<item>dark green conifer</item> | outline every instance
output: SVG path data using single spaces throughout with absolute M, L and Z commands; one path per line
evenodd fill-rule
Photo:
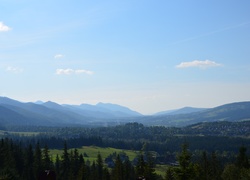
M 98 176 L 98 180 L 102 180 L 103 178 L 103 161 L 100 153 L 98 153 L 97 158 L 97 166 Z

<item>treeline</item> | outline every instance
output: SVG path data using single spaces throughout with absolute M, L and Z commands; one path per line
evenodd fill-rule
M 113 157 L 114 165 L 110 169 L 104 162 L 100 153 L 97 156 L 97 160 L 93 162 L 85 161 L 84 155 L 79 153 L 77 149 L 71 150 L 68 149 L 67 143 L 65 140 L 63 147 L 63 152 L 61 156 L 57 155 L 54 160 L 49 154 L 49 148 L 46 144 L 43 148 L 38 141 L 34 148 L 32 145 L 24 146 L 20 143 L 15 143 L 10 139 L 2 139 L 0 143 L 0 179 L 11 180 L 25 180 L 44 179 L 48 178 L 62 180 L 133 180 L 137 179 L 156 180 L 205 180 L 210 179 L 223 180 L 234 179 L 232 180 L 250 179 L 250 171 L 249 158 L 247 154 L 247 148 L 243 146 L 239 148 L 239 151 L 235 160 L 224 165 L 219 159 L 215 152 L 210 153 L 203 151 L 202 155 L 199 159 L 193 160 L 193 154 L 189 149 L 188 144 L 183 144 L 177 155 L 177 162 L 171 166 L 167 166 L 164 178 L 155 173 L 155 158 L 149 151 L 142 151 L 138 156 L 135 162 L 130 162 L 127 156 L 118 154 Z
M 154 180 L 154 179 L 163 179 L 154 172 L 154 163 L 152 155 L 149 153 L 145 154 L 141 153 L 138 157 L 135 165 L 132 164 L 124 153 L 122 159 L 118 153 L 114 158 L 114 164 L 112 169 L 108 169 L 108 166 L 104 164 L 101 154 L 99 153 L 96 161 L 93 162 L 85 161 L 84 155 L 79 153 L 77 149 L 69 150 L 65 140 L 64 145 L 62 156 L 57 155 L 54 161 L 49 154 L 49 149 L 46 144 L 42 149 L 39 142 L 33 149 L 32 145 L 24 147 L 20 144 L 16 144 L 10 139 L 2 139 L 0 143 L 0 179 L 9 180 L 25 180 L 44 179 L 73 180 L 133 180 L 142 177 Z
M 10 131 L 37 132 L 48 132 L 52 134 L 60 134 L 64 136 L 74 136 L 80 133 L 88 134 L 94 132 L 104 131 L 109 131 L 113 132 L 117 129 L 131 129 L 133 132 L 133 129 L 140 129 L 141 131 L 145 130 L 149 131 L 149 135 L 151 134 L 150 132 L 153 131 L 160 135 L 165 135 L 166 133 L 169 135 L 181 134 L 184 135 L 202 135 L 207 136 L 205 135 L 216 136 L 233 136 L 248 137 L 250 134 L 250 121 L 234 122 L 221 121 L 217 122 L 207 122 L 195 124 L 184 127 L 176 127 L 154 126 L 145 126 L 142 124 L 134 122 L 135 123 L 127 123 L 120 125 L 104 127 L 96 127 L 76 126 L 66 127 L 68 128 L 62 127 L 57 127 L 35 126 L 11 126 L 1 127 L 0 125 L 0 130 Z
M 227 164 L 223 166 L 217 157 L 216 153 L 212 152 L 209 156 L 205 150 L 199 160 L 195 162 L 192 161 L 192 153 L 188 149 L 188 145 L 183 143 L 181 152 L 177 156 L 178 162 L 178 166 L 174 167 L 168 167 L 166 171 L 165 180 L 237 180 L 250 179 L 250 171 L 249 158 L 246 153 L 247 149 L 244 146 L 240 147 L 239 152 L 235 161 Z
M 224 131 L 228 132 L 232 126 L 224 123 L 218 123 L 218 126 L 206 124 L 200 128 L 195 129 L 194 127 L 178 128 L 158 126 L 147 127 L 138 123 L 128 123 L 128 124 L 111 127 L 88 128 L 80 127 L 64 127 L 58 128 L 54 127 L 23 127 L 19 127 L 19 130 L 24 131 L 38 131 L 40 135 L 26 136 L 16 134 L 6 133 L 5 136 L 13 139 L 20 140 L 20 139 L 34 145 L 38 140 L 43 145 L 47 144 L 50 148 L 62 148 L 63 141 L 66 139 L 70 148 L 75 148 L 83 146 L 94 145 L 102 147 L 112 147 L 122 149 L 137 150 L 141 150 L 142 146 L 147 142 L 146 151 L 154 151 L 163 156 L 166 152 L 173 153 L 179 150 L 180 145 L 186 142 L 189 142 L 191 151 L 204 150 L 209 152 L 218 151 L 222 153 L 226 152 L 233 153 L 237 153 L 238 149 L 241 145 L 250 146 L 250 140 L 246 137 L 240 137 L 232 135 L 228 136 L 217 136 L 213 134 L 204 135 L 200 132 L 205 132 L 205 128 L 210 132 L 217 130 L 218 132 L 220 129 L 222 134 Z M 247 126 L 245 122 L 241 127 L 238 123 L 238 131 L 242 130 L 244 133 Z M 196 126 L 201 127 L 201 123 Z M 225 130 L 222 130 L 223 126 Z

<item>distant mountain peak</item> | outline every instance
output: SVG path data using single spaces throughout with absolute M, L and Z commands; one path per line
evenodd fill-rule
M 107 123 L 107 118 L 110 124 L 130 121 L 139 122 L 148 125 L 180 126 L 184 126 L 201 122 L 226 121 L 243 121 L 250 120 L 250 103 L 249 101 L 226 104 L 216 107 L 208 109 L 203 108 L 185 107 L 160 114 L 152 116 L 145 116 L 124 106 L 110 103 L 105 103 L 101 102 L 94 105 L 87 104 L 75 105 L 61 105 L 51 101 L 43 102 L 38 100 L 37 102 L 42 104 L 32 103 L 25 103 L 14 100 L 7 97 L 0 97 L 0 124 L 9 125 L 33 125 L 54 126 L 83 124 L 86 125 L 100 124 Z
M 62 106 L 56 103 L 51 101 L 48 101 L 40 105 L 46 106 L 44 107 L 55 109 L 59 109 L 64 108 Z
M 58 106 L 58 104 L 52 101 L 48 101 L 43 104 L 57 104 Z
M 0 97 L 0 104 L 4 104 L 13 105 L 22 104 L 22 103 L 16 100 L 8 98 L 9 97 Z
M 40 100 L 38 100 L 33 103 L 37 104 L 43 104 L 44 102 Z
M 143 115 L 139 113 L 130 109 L 127 107 L 116 104 L 108 103 L 104 103 L 100 102 L 96 104 L 96 107 L 100 107 L 106 109 L 107 109 L 114 112 L 121 112 L 123 113 L 132 115 L 132 114 L 136 116 L 140 116 Z
M 208 109 L 209 108 L 200 108 L 185 106 L 187 107 L 179 108 L 181 109 L 170 110 L 159 112 L 153 115 L 173 115 L 182 114 L 186 114 L 193 113 L 201 111 Z

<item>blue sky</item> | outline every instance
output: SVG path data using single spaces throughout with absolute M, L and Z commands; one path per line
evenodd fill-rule
M 162 0 L 152 1 L 146 0 L 108 1 L 70 1 L 46 0 L 42 1 L 30 0 L 0 0 L 0 95 L 26 102 L 39 100 L 46 101 L 50 100 L 58 103 L 77 104 L 85 103 L 94 104 L 99 102 L 120 104 L 142 113 L 148 114 L 164 110 L 180 108 L 185 106 L 202 107 L 212 107 L 227 103 L 238 101 L 250 101 L 250 0 L 212 0 L 208 1 L 198 0 L 180 0 L 172 1 Z

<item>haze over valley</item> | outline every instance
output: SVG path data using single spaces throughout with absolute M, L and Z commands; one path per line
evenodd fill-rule
M 175 110 L 160 112 L 150 115 L 144 115 L 123 106 L 109 103 L 99 103 L 95 105 L 84 104 L 76 105 L 71 105 L 65 104 L 61 105 L 51 101 L 45 102 L 37 101 L 39 102 L 27 102 L 25 103 L 5 97 L 0 97 L 0 125 L 3 127 L 7 125 L 34 126 L 72 126 L 76 125 L 95 126 L 106 126 L 111 125 L 111 126 L 133 122 L 141 123 L 145 125 L 160 126 L 185 126 L 202 122 L 212 122 L 227 121 L 238 122 L 250 120 L 250 102 L 240 102 L 222 105 L 214 108 L 198 108 L 186 107 Z
M 250 179 L 250 40 L 250 0 L 211 0 L 207 1 L 195 0 L 180 0 L 176 1 L 160 0 L 155 1 L 139 0 L 99 0 L 93 1 L 45 0 L 41 1 L 21 0 L 0 0 L 0 179 L 23 180 L 45 179 L 62 180 L 133 180 L 137 179 L 158 180 L 208 180 Z

